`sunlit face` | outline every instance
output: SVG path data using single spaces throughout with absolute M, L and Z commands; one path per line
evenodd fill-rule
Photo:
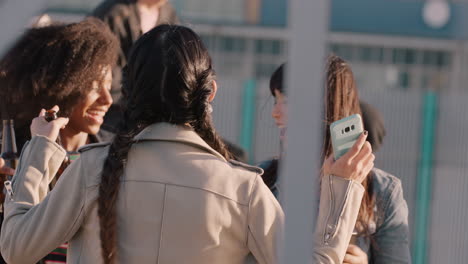
M 65 129 L 74 132 L 84 132 L 90 134 L 95 134 L 99 131 L 100 127 L 103 123 L 105 115 L 112 103 L 112 98 L 110 92 L 112 80 L 112 75 L 110 66 L 103 67 L 104 80 L 101 82 L 97 81 L 93 81 L 93 89 L 88 93 L 84 99 L 79 102 L 74 108 L 70 116 L 70 120 Z
M 274 95 L 275 101 L 272 112 L 272 117 L 274 118 L 276 125 L 280 128 L 285 128 L 287 124 L 287 99 L 285 95 L 280 92 L 280 91 L 275 89 L 274 91 Z

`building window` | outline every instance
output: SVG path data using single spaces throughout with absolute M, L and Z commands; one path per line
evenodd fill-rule
M 366 46 L 364 47 L 360 47 L 357 49 L 357 53 L 356 60 L 361 61 L 359 62 L 376 63 L 382 63 L 383 59 L 383 48 Z
M 425 65 L 437 67 L 448 67 L 451 63 L 451 57 L 449 52 L 441 51 L 424 51 L 423 56 L 423 64 Z
M 226 37 L 221 37 L 220 40 L 220 47 L 221 51 L 230 52 L 245 52 L 246 48 L 246 41 L 244 38 Z
M 255 43 L 255 53 L 258 54 L 262 54 L 279 55 L 283 53 L 283 44 L 281 40 L 256 40 Z
M 447 74 L 450 70 L 452 62 L 452 52 L 441 50 L 429 50 L 413 48 L 396 48 L 365 45 L 355 45 L 338 43 L 329 45 L 330 51 L 334 53 L 353 64 L 353 70 L 356 75 L 356 80 L 360 80 L 363 82 L 358 84 L 364 89 L 371 89 L 379 83 L 374 80 L 376 79 L 365 75 L 372 71 L 374 77 L 381 75 L 383 79 L 387 79 L 387 88 L 398 87 L 405 90 L 410 89 L 447 89 L 450 85 L 450 79 Z
M 267 78 L 268 79 L 279 66 L 278 64 L 264 63 L 256 63 L 255 70 L 255 77 L 259 79 Z

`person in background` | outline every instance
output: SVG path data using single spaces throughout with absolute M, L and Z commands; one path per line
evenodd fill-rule
M 261 169 L 230 160 L 230 155 L 214 129 L 210 109 L 218 88 L 210 57 L 200 38 L 191 29 L 181 26 L 161 25 L 144 34 L 134 45 L 125 72 L 124 125 L 110 144 L 94 144 L 81 149 L 80 158 L 72 163 L 62 175 L 54 190 L 46 195 L 47 186 L 66 154 L 65 150 L 55 142 L 60 131 L 70 124 L 71 119 L 62 118 L 49 122 L 44 119 L 45 109 L 31 123 L 32 138 L 23 151 L 19 168 L 14 177 L 5 202 L 5 220 L 0 238 L 0 248 L 10 263 L 33 263 L 65 241 L 70 241 L 70 254 L 67 263 L 209 263 L 242 264 L 250 252 L 260 264 L 276 264 L 280 261 L 276 251 L 281 240 L 284 217 L 282 209 L 261 178 Z M 322 194 L 314 251 L 315 263 L 336 263 L 343 258 L 357 215 L 364 190 L 360 184 L 373 166 L 373 155 L 364 133 L 348 153 L 336 161 L 328 159 L 324 166 L 327 175 L 323 181 L 329 187 Z M 330 221 L 339 224 L 330 230 Z
M 111 107 L 108 113 L 105 117 L 105 122 L 102 128 L 115 133 L 122 119 L 121 113 L 122 111 L 119 104 L 119 100 L 122 95 L 121 88 L 121 80 L 122 68 L 127 64 L 130 49 L 136 40 L 142 35 L 157 25 L 166 24 L 179 24 L 180 22 L 172 5 L 168 0 L 106 0 L 95 8 L 91 15 L 104 21 L 118 38 L 120 42 L 120 48 L 118 61 L 113 70 L 112 96 L 115 103 Z M 248 158 L 244 150 L 237 145 L 222 138 L 229 151 L 233 154 L 233 158 L 239 161 L 246 162 Z
M 410 263 L 408 219 L 408 208 L 404 198 L 400 180 L 387 172 L 374 168 L 362 184 L 366 191 L 360 208 L 352 242 L 349 246 L 343 262 L 347 264 L 385 263 Z M 330 124 L 345 117 L 355 114 L 361 114 L 358 92 L 350 66 L 339 57 L 332 55 L 328 60 L 326 77 L 325 118 L 325 124 L 323 152 L 324 159 L 332 155 L 331 139 L 329 130 Z M 275 105 L 271 114 L 281 131 L 281 139 L 283 143 L 287 124 L 287 96 L 283 87 L 283 77 L 286 65 L 282 64 L 273 74 L 270 81 L 271 94 L 275 97 Z M 383 139 L 385 132 L 382 119 L 374 112 L 368 111 L 369 107 L 365 106 L 363 115 L 364 129 L 369 131 L 368 140 L 378 149 Z M 277 193 L 281 190 L 278 177 L 278 166 L 280 159 L 274 159 L 263 163 L 265 170 L 263 177 L 265 182 L 273 193 Z
M 394 176 L 382 170 L 374 168 L 366 179 L 363 184 L 366 189 L 355 229 L 355 237 L 348 248 L 344 263 L 355 264 L 378 263 L 386 264 L 395 263 L 411 263 L 409 246 L 408 207 L 403 195 L 401 181 Z M 378 150 L 385 134 L 382 118 L 366 104 L 363 103 L 365 112 L 361 111 L 358 92 L 352 70 L 348 63 L 337 56 L 331 55 L 328 59 L 325 119 L 327 123 L 325 130 L 324 156 L 332 155 L 331 137 L 329 131 L 329 126 L 333 122 L 353 114 L 362 114 L 363 118 L 364 128 L 369 131 L 370 138 Z
M 174 9 L 168 0 L 105 0 L 94 9 L 90 15 L 98 18 L 105 22 L 120 41 L 120 47 L 117 64 L 112 69 L 113 76 L 112 91 L 112 96 L 114 103 L 106 116 L 105 121 L 104 128 L 110 131 L 115 132 L 120 124 L 122 111 L 119 105 L 119 101 L 122 95 L 121 87 L 122 75 L 122 69 L 127 64 L 130 49 L 140 36 L 156 26 L 163 24 L 178 24 L 179 20 Z
M 381 114 L 375 107 L 368 103 L 360 99 L 360 106 L 362 114 L 363 124 L 366 130 L 369 131 L 368 140 L 372 146 L 373 151 L 374 153 L 378 151 L 382 145 L 384 139 L 386 135 L 386 130 L 384 124 L 384 120 Z
M 96 19 L 88 19 L 82 22 L 65 25 L 58 24 L 28 29 L 20 39 L 6 54 L 0 61 L 0 96 L 4 102 L 2 115 L 14 120 L 18 148 L 20 151 L 30 138 L 30 126 L 32 118 L 43 108 L 48 110 L 57 104 L 60 108 L 59 116 L 68 118 L 68 125 L 59 132 L 60 146 L 66 150 L 66 159 L 61 161 L 60 170 L 55 174 L 45 192 L 53 188 L 63 169 L 79 156 L 78 148 L 90 143 L 110 141 L 112 137 L 111 133 L 100 130 L 104 116 L 112 103 L 110 92 L 112 76 L 111 69 L 115 63 L 117 56 L 118 43 L 115 37 L 102 22 Z M 42 259 L 42 263 L 66 263 L 67 244 L 64 244 Z M 0 158 L 0 171 L 4 170 L 9 174 L 14 174 L 13 169 L 4 167 L 4 161 Z M 41 239 L 47 240 L 48 233 L 44 233 Z
M 277 157 L 263 162 L 259 165 L 264 169 L 264 173 L 262 176 L 265 183 L 277 198 L 281 196 L 281 189 L 279 176 L 279 170 L 283 156 L 286 151 L 286 139 L 288 118 L 287 117 L 287 105 L 288 101 L 286 92 L 284 88 L 284 75 L 286 64 L 283 64 L 273 73 L 270 79 L 270 91 L 274 99 L 274 106 L 272 110 L 272 116 L 274 119 L 276 124 L 280 131 L 280 155 Z M 327 175 L 326 167 L 324 165 L 322 177 L 322 184 L 324 180 L 323 176 Z M 326 188 L 321 188 L 321 200 L 324 194 L 322 193 L 328 189 Z M 337 263 L 343 262 L 345 257 L 343 256 Z M 332 159 L 332 155 L 327 155 L 328 160 Z M 349 239 L 346 242 L 346 247 L 348 247 Z M 366 183 L 367 179 L 363 181 L 363 185 Z

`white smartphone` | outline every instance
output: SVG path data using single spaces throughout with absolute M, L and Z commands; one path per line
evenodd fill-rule
M 353 115 L 334 122 L 330 126 L 330 132 L 334 156 L 335 160 L 339 159 L 342 156 L 354 145 L 357 140 L 364 130 L 361 116 L 358 114 Z

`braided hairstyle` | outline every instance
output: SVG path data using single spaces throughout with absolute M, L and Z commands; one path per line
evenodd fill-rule
M 116 204 L 119 192 L 120 184 L 134 136 L 152 123 L 165 122 L 178 125 L 190 125 L 198 135 L 214 149 L 229 160 L 230 156 L 214 129 L 209 111 L 209 105 L 208 98 L 214 91 L 215 72 L 212 68 L 211 59 L 199 36 L 190 29 L 182 26 L 170 25 L 160 25 L 143 35 L 134 45 L 131 51 L 128 63 L 124 70 L 123 89 L 123 123 L 109 149 L 108 155 L 104 163 L 98 198 L 98 213 L 100 224 L 100 235 L 103 260 L 105 264 L 111 264 L 116 262 L 118 241 L 117 214 Z
M 322 153 L 322 158 L 328 157 L 332 152 L 331 136 L 329 131 L 331 123 L 354 114 L 362 114 L 359 102 L 359 97 L 353 73 L 350 66 L 342 59 L 335 55 L 330 55 L 328 59 L 327 69 L 325 109 L 325 116 L 326 122 L 324 134 L 325 138 Z M 366 190 L 361 205 L 356 224 L 359 233 L 366 236 L 370 236 L 369 231 L 369 225 L 374 219 L 374 214 L 375 198 L 373 194 L 372 181 L 372 173 L 370 173 L 362 183 Z

